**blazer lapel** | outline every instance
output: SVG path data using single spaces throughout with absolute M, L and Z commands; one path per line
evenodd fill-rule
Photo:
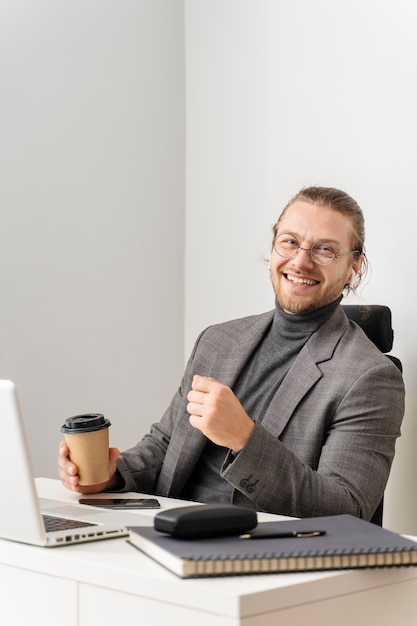
M 237 321 L 233 331 L 226 336 L 220 336 L 210 355 L 204 354 L 205 364 L 200 366 L 196 355 L 195 371 L 202 375 L 214 377 L 222 383 L 231 387 L 235 384 L 242 369 L 262 338 L 268 327 L 272 322 L 274 311 Z M 183 487 L 200 456 L 207 442 L 206 437 L 198 430 L 190 426 L 188 419 L 188 414 L 185 414 L 172 436 L 172 442 L 175 452 L 172 456 L 172 464 L 169 474 L 167 472 L 161 473 L 158 483 L 159 492 L 174 496 L 180 494 Z
M 227 386 L 232 387 L 237 381 L 242 370 L 262 339 L 273 319 L 274 311 L 248 318 L 244 318 L 241 325 L 236 324 L 234 331 L 221 339 L 210 357 L 207 376 L 211 376 Z
M 309 391 L 321 376 L 320 371 L 315 362 L 305 345 L 302 350 L 295 360 L 293 364 L 275 394 L 262 421 L 262 426 L 278 438 L 281 434 L 300 401 Z
M 158 492 L 173 497 L 179 497 L 184 486 L 203 451 L 206 445 L 207 441 L 206 437 L 199 430 L 192 427 L 189 423 L 189 417 L 186 413 L 172 436 L 172 444 L 174 448 L 174 452 L 170 454 L 170 460 L 172 464 L 168 471 L 161 472 L 158 483 Z
M 262 421 L 262 425 L 278 438 L 294 413 L 298 404 L 322 376 L 318 364 L 331 359 L 338 342 L 348 327 L 348 321 L 340 306 L 335 312 L 311 337 L 300 352 L 274 396 Z

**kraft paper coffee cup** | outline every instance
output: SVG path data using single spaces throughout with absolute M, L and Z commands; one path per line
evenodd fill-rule
M 72 462 L 77 465 L 80 481 L 80 485 L 93 485 L 102 483 L 109 480 L 109 431 L 110 421 L 101 414 L 97 413 L 91 413 L 89 414 L 79 415 L 67 418 L 60 431 L 64 433 L 65 440 L 69 449 L 69 455 Z

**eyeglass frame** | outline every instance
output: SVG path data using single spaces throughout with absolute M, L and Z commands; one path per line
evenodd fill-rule
M 311 260 L 319 265 L 324 266 L 330 265 L 334 260 L 342 257 L 347 255 L 357 253 L 359 256 L 363 253 L 358 249 L 354 249 L 348 252 L 344 253 L 337 254 L 333 252 L 333 257 L 329 261 L 324 263 L 316 260 L 313 256 L 313 249 L 316 247 L 324 244 L 315 243 L 309 248 L 304 248 L 298 245 L 298 240 L 292 236 L 293 240 L 297 243 L 297 248 L 294 253 L 288 256 L 282 255 L 277 249 L 276 244 L 278 236 L 282 236 L 287 234 L 290 235 L 290 233 L 282 233 L 276 236 L 274 240 L 273 246 L 277 254 L 282 258 L 288 259 L 293 258 L 297 255 L 300 250 L 309 251 Z

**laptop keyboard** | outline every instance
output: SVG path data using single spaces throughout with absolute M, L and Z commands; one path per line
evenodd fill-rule
M 79 528 L 91 526 L 97 526 L 97 524 L 76 520 L 48 515 L 43 514 L 43 519 L 46 532 L 50 532 L 54 531 L 65 530 L 75 528 Z

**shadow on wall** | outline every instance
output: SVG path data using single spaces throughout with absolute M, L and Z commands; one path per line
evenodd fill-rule
M 384 510 L 384 526 L 399 533 L 417 535 L 417 456 L 415 446 L 417 439 L 417 394 L 407 394 L 407 384 L 406 386 L 406 405 L 401 436 L 396 443 L 396 453 L 393 463 L 391 473 L 387 487 Z M 404 364 L 404 371 L 416 371 L 416 366 L 410 370 L 410 364 Z

